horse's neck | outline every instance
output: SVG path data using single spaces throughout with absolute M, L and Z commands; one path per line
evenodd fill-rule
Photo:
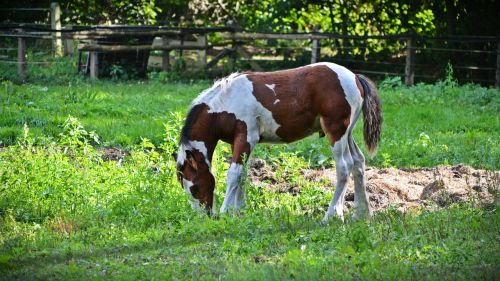
M 190 131 L 188 132 L 187 139 L 191 142 L 195 142 L 201 145 L 201 142 L 205 146 L 208 159 L 211 161 L 213 153 L 218 142 L 218 138 L 215 134 L 213 127 L 209 119 L 199 119 L 195 121 L 195 125 L 191 127 Z

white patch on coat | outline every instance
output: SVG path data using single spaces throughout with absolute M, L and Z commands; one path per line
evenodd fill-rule
M 281 101 L 278 99 L 277 98 L 273 104 L 274 104 L 274 105 L 278 103 L 279 102 Z
M 186 144 L 181 144 L 178 151 L 177 164 L 182 165 L 183 165 L 186 160 L 187 156 L 186 155 L 186 150 L 192 151 L 194 149 L 198 150 L 204 157 L 205 161 L 209 168 L 210 170 L 211 166 L 210 163 L 208 159 L 207 148 L 204 142 L 200 141 L 190 141 Z
M 276 95 L 275 88 L 275 84 L 265 84 L 265 86 L 269 88 L 269 89 L 273 91 L 274 95 Z
M 190 190 L 190 187 L 193 186 L 193 182 L 189 181 L 190 180 L 183 179 L 182 182 L 183 187 L 186 193 L 188 194 L 190 203 L 193 210 L 199 210 L 203 209 L 200 204 L 198 200 L 194 198 Z
M 206 104 L 209 108 L 208 113 L 220 113 L 225 112 L 234 114 L 238 120 L 245 122 L 247 129 L 247 140 L 252 148 L 258 142 L 261 135 L 264 140 L 273 141 L 278 141 L 281 139 L 277 136 L 276 132 L 280 125 L 273 119 L 272 112 L 267 109 L 257 100 L 253 94 L 253 83 L 248 79 L 247 75 L 235 73 L 226 78 L 216 82 L 210 89 L 204 91 L 198 98 L 193 101 L 193 106 L 200 104 Z

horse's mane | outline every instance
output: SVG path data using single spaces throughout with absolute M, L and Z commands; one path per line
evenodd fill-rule
M 189 141 L 189 133 L 194 123 L 202 112 L 204 107 L 207 106 L 206 102 L 214 98 L 220 98 L 220 95 L 226 93 L 232 82 L 232 81 L 241 74 L 237 72 L 218 80 L 214 82 L 213 86 L 203 91 L 193 102 L 191 108 L 188 113 L 186 119 L 185 123 L 181 131 L 181 137 L 180 144 L 187 144 Z M 219 89 L 219 91 L 215 90 Z
M 197 104 L 193 106 L 192 106 L 187 115 L 186 120 L 183 127 L 182 126 L 181 134 L 180 144 L 185 144 L 189 143 L 189 133 L 194 123 L 198 118 L 200 114 L 203 110 L 204 106 L 203 104 Z

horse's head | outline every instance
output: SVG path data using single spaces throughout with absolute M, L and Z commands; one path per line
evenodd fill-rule
M 196 149 L 187 150 L 181 149 L 178 154 L 173 152 L 172 156 L 176 159 L 177 167 L 177 177 L 185 191 L 190 196 L 191 206 L 195 209 L 199 209 L 203 208 L 208 214 L 212 214 L 212 209 L 215 208 L 214 203 L 214 198 L 215 180 L 210 170 L 210 165 L 204 154 Z

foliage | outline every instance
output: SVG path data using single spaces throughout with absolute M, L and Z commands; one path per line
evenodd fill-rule
M 277 0 L 255 1 L 242 1 L 196 0 L 189 2 L 189 6 L 193 13 L 193 18 L 198 19 L 204 24 L 224 25 L 229 21 L 250 30 L 261 30 L 286 32 L 301 31 L 308 32 L 318 30 L 342 34 L 359 35 L 372 35 L 405 33 L 411 31 L 419 33 L 430 34 L 435 30 L 432 5 L 422 5 L 418 3 L 413 4 L 403 1 L 330 1 L 308 1 L 304 2 Z
M 60 0 L 64 23 L 85 25 L 96 24 L 151 24 L 160 23 L 170 25 L 237 25 L 247 29 L 285 32 L 296 31 L 311 31 L 316 28 L 326 32 L 333 32 L 346 35 L 371 35 L 405 33 L 415 33 L 425 35 L 461 34 L 466 35 L 497 35 L 497 19 L 498 1 L 490 0 L 467 1 L 463 0 L 432 1 L 428 0 L 408 1 L 401 0 L 385 1 L 381 0 L 361 1 L 325 0 L 303 1 L 269 0 L 260 1 L 254 0 L 192 0 L 188 1 L 178 0 L 128 0 L 124 1 L 110 0 L 106 1 Z M 49 22 L 45 13 L 22 13 L 6 10 L 0 12 L 0 16 L 7 22 Z M 47 7 L 47 5 L 35 0 L 9 1 L 6 8 Z
M 63 19 L 65 23 L 82 24 L 155 24 L 157 15 L 162 9 L 155 4 L 155 0 L 129 0 L 125 1 L 119 0 L 99 1 L 67 0 L 63 0 L 59 2 L 63 11 Z

